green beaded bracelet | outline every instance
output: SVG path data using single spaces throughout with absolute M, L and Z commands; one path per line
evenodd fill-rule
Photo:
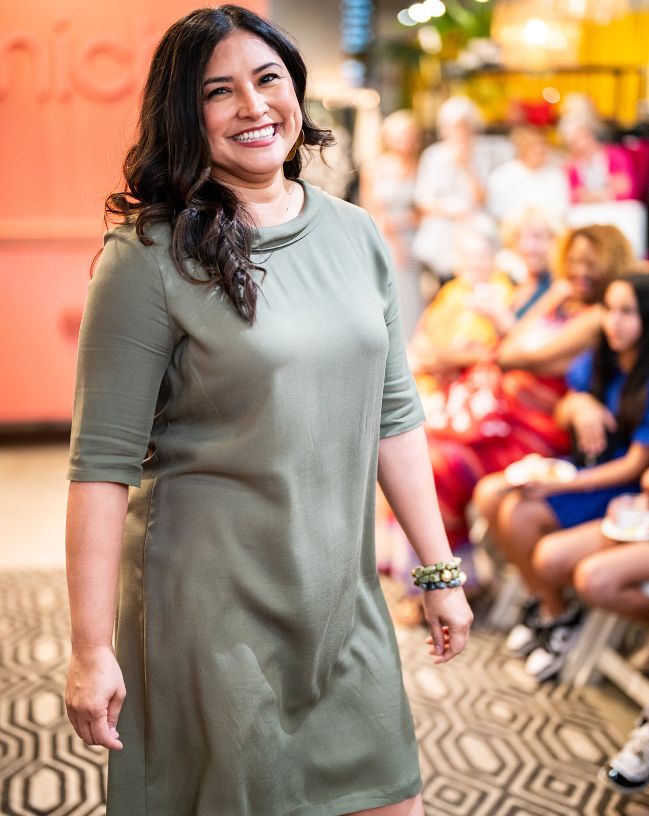
M 448 562 L 439 562 L 435 565 L 423 567 L 419 566 L 412 570 L 415 585 L 425 590 L 430 590 L 451 588 L 461 586 L 466 582 L 467 578 L 464 572 L 459 569 L 461 562 L 461 558 L 456 557 Z

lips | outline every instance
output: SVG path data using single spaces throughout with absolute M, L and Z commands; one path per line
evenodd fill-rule
M 238 143 L 250 143 L 260 141 L 265 141 L 273 137 L 279 128 L 279 125 L 272 124 L 260 128 L 252 129 L 236 135 L 231 138 Z

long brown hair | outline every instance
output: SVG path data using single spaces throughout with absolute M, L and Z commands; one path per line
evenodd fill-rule
M 203 75 L 216 45 L 235 30 L 244 30 L 264 40 L 282 59 L 291 77 L 302 115 L 305 146 L 319 147 L 321 152 L 335 141 L 330 131 L 320 128 L 311 120 L 305 106 L 307 71 L 298 49 L 286 34 L 250 10 L 234 5 L 223 5 L 215 8 L 202 8 L 188 14 L 169 28 L 156 48 L 145 86 L 136 141 L 126 153 L 123 167 L 126 189 L 108 196 L 105 205 L 106 217 L 117 216 L 127 224 L 134 224 L 140 241 L 148 246 L 153 240 L 145 234 L 146 226 L 158 223 L 170 223 L 172 233 L 171 256 L 181 276 L 194 283 L 211 283 L 223 290 L 240 316 L 250 325 L 255 321 L 258 287 L 252 276 L 253 271 L 265 272 L 250 259 L 252 240 L 251 219 L 233 191 L 211 178 L 211 155 L 203 117 Z M 298 178 L 303 165 L 303 157 L 299 149 L 292 160 L 283 163 L 286 178 Z M 207 273 L 207 280 L 193 276 L 186 263 L 194 259 Z

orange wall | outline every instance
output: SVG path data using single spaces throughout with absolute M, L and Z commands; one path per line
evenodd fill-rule
M 201 4 L 190 0 L 113 0 L 108 4 L 93 0 L 32 0 L 2 4 L 0 8 L 0 349 L 0 423 L 63 421 L 70 420 L 76 353 L 76 333 L 84 303 L 90 261 L 101 244 L 103 196 L 119 184 L 121 158 L 133 132 L 137 114 L 137 100 L 153 48 L 169 23 Z M 244 0 L 241 4 L 263 13 L 267 0 Z

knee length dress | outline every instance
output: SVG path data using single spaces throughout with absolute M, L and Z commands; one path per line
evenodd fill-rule
M 398 802 L 417 794 L 421 784 L 411 715 L 403 687 L 395 638 L 378 581 L 374 549 L 374 510 L 379 438 L 412 430 L 424 419 L 401 339 L 396 282 L 383 241 L 368 214 L 305 184 L 305 206 L 295 220 L 255 232 L 254 260 L 265 267 L 255 325 L 245 325 L 218 288 L 187 282 L 177 273 L 169 254 L 170 230 L 163 226 L 150 228 L 151 246 L 142 245 L 131 226 L 111 230 L 89 292 L 81 333 L 69 479 L 130 484 L 118 595 L 116 649 L 128 693 L 117 725 L 125 749 L 110 754 L 107 816 L 332 816 Z

